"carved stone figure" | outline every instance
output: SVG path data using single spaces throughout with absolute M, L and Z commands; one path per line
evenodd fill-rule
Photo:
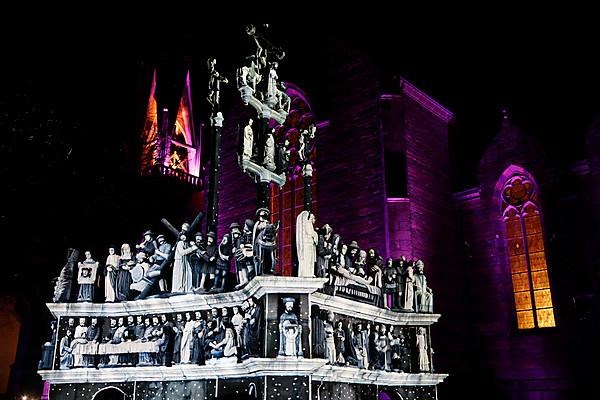
M 205 343 L 206 325 L 206 321 L 202 317 L 201 311 L 197 311 L 193 314 L 195 315 L 195 319 L 193 327 L 193 334 L 192 349 L 191 362 L 199 365 L 203 365 L 205 361 L 204 353 Z
M 98 267 L 98 261 L 93 260 L 90 251 L 85 251 L 85 260 L 77 265 L 79 270 L 78 275 L 79 292 L 77 299 L 78 302 L 93 302 L 94 290 Z
M 53 302 L 57 303 L 60 302 L 67 302 L 70 300 L 71 292 L 71 285 L 73 276 L 73 272 L 78 258 L 79 258 L 79 251 L 75 249 L 68 249 L 67 261 L 61 270 L 59 277 L 57 279 L 54 290 L 53 298 Z
M 116 296 L 117 280 L 119 264 L 120 257 L 115 252 L 115 248 L 111 247 L 109 250 L 109 255 L 107 256 L 105 268 L 105 302 L 116 302 Z
M 291 152 L 290 147 L 290 143 L 288 139 L 285 139 L 283 143 L 276 143 L 276 173 L 280 173 L 284 172 L 288 169 L 290 162 L 290 158 Z
M 376 344 L 376 348 L 379 354 L 379 363 L 378 368 L 388 371 L 391 369 L 391 355 L 390 338 L 387 332 L 387 329 L 385 325 L 381 325 L 380 332 L 378 340 Z
M 202 275 L 203 266 L 208 260 L 206 253 L 206 249 L 201 231 L 194 234 L 194 243 L 198 249 L 190 255 L 190 261 L 192 272 L 192 285 L 193 289 L 199 289 Z
M 162 275 L 161 266 L 168 258 L 171 252 L 172 248 L 171 244 L 166 241 L 166 237 L 161 234 L 157 236 L 158 247 L 155 251 L 153 258 L 152 266 L 151 267 L 147 274 L 150 280 Z M 168 289 L 167 282 L 163 275 L 159 281 L 159 290 L 165 293 Z
M 405 280 L 404 301 L 403 308 L 406 310 L 415 311 L 414 306 L 414 291 L 415 279 L 413 266 L 411 261 L 410 263 L 407 263 L 406 270 L 404 276 Z
M 181 362 L 180 354 L 181 348 L 181 341 L 185 325 L 182 314 L 176 314 L 176 319 L 174 329 L 175 334 L 174 338 L 174 342 L 173 363 L 177 364 Z
M 242 160 L 251 160 L 253 153 L 253 148 L 254 134 L 252 128 L 253 121 L 250 117 L 247 124 L 244 128 L 243 133 L 243 145 Z
M 141 251 L 136 254 L 136 263 L 130 272 L 132 278 L 132 282 L 130 286 L 130 290 L 134 290 L 140 292 L 144 289 L 145 285 L 143 279 L 146 275 L 149 269 L 150 269 L 150 265 L 147 261 L 147 257 L 145 252 Z
M 163 314 L 161 317 L 161 329 L 162 333 L 159 351 L 162 357 L 161 364 L 168 367 L 172 366 L 174 349 L 174 338 L 175 334 L 174 325 L 172 321 L 170 321 L 167 315 Z
M 303 353 L 301 337 L 302 333 L 302 326 L 298 317 L 293 311 L 295 300 L 294 298 L 284 298 L 282 300 L 285 306 L 285 311 L 281 315 L 279 319 L 279 331 L 280 335 L 279 346 L 279 356 L 292 356 L 303 357 Z
M 344 356 L 346 352 L 346 337 L 345 332 L 343 327 L 343 323 L 340 319 L 337 323 L 334 333 L 335 344 L 337 356 L 336 361 L 337 365 L 346 365 L 346 360 Z
M 42 347 L 42 355 L 40 360 L 38 364 L 38 369 L 43 370 L 48 369 L 52 369 L 54 347 L 55 345 L 57 324 L 57 320 L 52 320 L 50 324 L 51 337 L 49 341 L 45 342 Z
M 314 215 L 308 211 L 304 210 L 297 215 L 296 222 L 296 245 L 298 260 L 298 277 L 314 277 L 314 272 L 316 260 L 316 255 L 318 239 L 318 235 L 314 228 L 315 219 Z
M 285 83 L 280 81 L 277 86 L 277 100 L 276 110 L 283 112 L 286 114 L 288 113 L 291 105 L 291 98 L 285 93 L 286 87 Z
M 70 347 L 74 350 L 80 345 L 87 343 L 87 332 L 86 319 L 82 317 L 83 318 L 79 318 L 79 325 L 75 329 L 73 337 L 73 340 Z M 76 352 L 73 356 L 73 367 L 82 367 L 86 366 L 84 356 L 81 352 Z
M 243 232 L 239 238 L 239 244 L 235 253 L 239 282 L 235 289 L 237 289 L 243 286 L 251 279 L 255 276 L 254 266 L 253 249 L 254 245 L 253 236 L 254 220 L 247 219 L 244 224 Z
M 270 132 L 269 132 L 266 137 L 264 153 L 264 166 L 267 170 L 271 171 L 275 171 L 276 167 L 275 162 L 275 142 L 273 133 L 274 129 Z
M 312 125 L 308 129 L 302 130 L 299 138 L 299 142 L 298 157 L 301 164 L 306 163 L 310 160 L 311 146 L 311 141 L 315 138 L 316 132 L 316 126 Z
M 208 89 L 208 93 L 207 100 L 213 108 L 217 108 L 220 103 L 220 87 L 221 83 L 226 84 L 229 82 L 225 77 L 222 77 L 216 69 L 216 59 L 211 57 L 207 61 L 209 76 Z
M 236 273 L 237 280 L 237 284 L 235 286 L 236 289 L 245 285 L 248 281 L 247 268 L 245 268 L 244 259 L 245 257 L 242 244 L 242 235 L 239 224 L 234 222 L 230 226 L 230 233 L 232 242 L 233 260 Z
M 223 291 L 227 282 L 227 276 L 229 272 L 232 257 L 233 253 L 233 247 L 231 242 L 231 238 L 230 234 L 225 234 L 222 239 L 218 247 L 218 257 L 216 261 L 216 269 L 214 282 L 211 291 Z
M 400 309 L 401 307 L 398 295 L 398 282 L 397 269 L 392 264 L 392 259 L 390 258 L 384 271 L 383 293 L 384 295 L 384 307 L 390 309 Z
M 85 340 L 89 343 L 96 344 L 100 342 L 101 336 L 101 328 L 98 323 L 98 318 L 91 318 L 91 323 L 87 328 Z M 96 356 L 92 355 L 86 355 L 84 358 L 84 362 L 86 366 L 91 367 L 97 364 Z
M 325 337 L 324 350 L 325 348 L 325 357 L 330 365 L 335 365 L 337 360 L 335 339 L 334 336 L 335 331 L 334 322 L 335 316 L 333 312 L 329 311 L 327 314 L 327 319 L 323 322 Z
M 191 359 L 193 336 L 194 321 L 192 319 L 191 313 L 187 312 L 185 315 L 185 323 L 183 331 L 181 337 L 180 360 L 182 364 L 190 363 Z
M 213 232 L 208 232 L 206 242 L 205 253 L 201 256 L 204 260 L 202 271 L 202 275 L 198 290 L 205 291 L 207 278 L 213 280 L 215 277 L 216 268 L 216 264 L 218 256 L 218 248 L 216 244 L 216 234 Z
M 197 250 L 197 246 L 188 244 L 186 235 L 182 234 L 176 246 L 173 268 L 172 291 L 174 293 L 188 293 L 192 291 L 192 272 L 189 260 L 189 255 L 193 252 Z
M 350 361 L 362 370 L 368 368 L 368 358 L 367 349 L 368 335 L 366 335 L 366 331 L 363 330 L 363 324 L 359 321 L 356 325 L 356 329 L 351 330 L 351 345 L 353 349 L 353 358 L 355 359 Z
M 372 285 L 382 288 L 382 267 L 383 267 L 381 258 L 378 255 L 375 249 L 371 248 L 368 252 L 366 260 L 366 273 L 372 280 Z
M 331 257 L 331 245 L 330 241 L 332 233 L 332 228 L 326 223 L 320 230 L 318 235 L 317 250 L 317 277 L 326 277 L 329 266 L 329 261 Z
M 418 260 L 415 265 L 417 270 L 414 277 L 415 281 L 415 291 L 416 311 L 420 312 L 433 313 L 433 294 L 431 288 L 429 288 L 427 284 L 427 280 L 424 274 L 424 264 L 422 260 Z
M 260 357 L 259 345 L 260 325 L 261 325 L 262 311 L 259 305 L 258 306 L 252 297 L 248 299 L 248 304 L 249 306 L 248 311 L 245 315 L 247 321 L 248 327 L 248 345 L 249 355 L 251 356 Z
M 138 252 L 141 251 L 145 253 L 147 257 L 151 257 L 155 252 L 158 246 L 154 238 L 154 233 L 149 230 L 143 233 L 144 240 L 141 243 L 136 245 L 136 249 Z
M 369 337 L 368 340 L 368 345 L 369 369 L 374 369 L 378 365 L 379 359 L 379 353 L 377 345 L 379 341 L 380 335 L 380 324 L 374 324 L 372 329 L 368 330 Z
M 270 212 L 267 208 L 261 208 L 256 211 L 257 221 L 254 225 L 253 235 L 254 243 L 254 251 L 255 269 L 256 275 L 262 275 L 264 270 L 264 273 L 273 274 L 276 262 L 276 246 L 277 233 L 279 226 L 279 222 L 272 224 L 269 222 Z
M 270 107 L 274 108 L 277 103 L 277 92 L 279 91 L 278 86 L 278 75 L 277 73 L 278 63 L 276 62 L 269 63 L 269 68 L 267 86 L 267 93 L 266 97 L 267 103 Z
M 244 352 L 243 333 L 245 322 L 244 316 L 240 312 L 240 306 L 233 306 L 232 309 L 233 315 L 231 319 L 231 322 L 236 335 L 236 345 L 239 349 L 241 354 L 245 353 Z
M 130 286 L 132 281 L 131 277 L 130 270 L 136 263 L 132 260 L 131 250 L 129 244 L 124 243 L 121 247 L 121 252 L 119 262 L 119 269 L 117 277 L 117 299 L 120 301 L 128 301 Z
M 427 372 L 430 370 L 427 339 L 425 328 L 419 327 L 417 330 L 416 340 L 416 344 L 418 353 L 419 371 L 423 372 Z
M 59 369 L 70 369 L 73 365 L 73 357 L 72 353 L 73 349 L 72 350 L 71 344 L 73 332 L 69 329 L 67 329 L 65 335 L 61 340 L 59 345 L 59 349 L 60 363 Z
M 227 316 L 221 322 L 221 328 L 224 332 L 223 338 L 219 341 L 214 341 L 208 344 L 211 348 L 211 356 L 218 359 L 224 357 L 232 357 L 236 356 L 237 352 L 235 334 L 233 327 Z

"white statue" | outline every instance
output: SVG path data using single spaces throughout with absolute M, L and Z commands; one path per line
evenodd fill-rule
M 243 149 L 242 160 L 248 160 L 252 157 L 253 149 L 253 137 L 254 137 L 252 128 L 253 120 L 250 118 L 247 125 L 244 127 L 243 138 Z
M 278 77 L 277 73 L 278 63 L 273 61 L 269 66 L 268 80 L 267 85 L 267 99 L 273 99 L 277 97 L 278 87 Z
M 298 259 L 298 277 L 314 277 L 314 267 L 316 260 L 316 248 L 318 241 L 318 235 L 314 228 L 315 219 L 315 215 L 305 210 L 297 215 L 296 224 L 296 243 Z
M 414 277 L 415 283 L 415 312 L 426 312 L 430 313 L 433 312 L 433 294 L 431 288 L 429 288 L 427 284 L 427 280 L 424 274 L 424 264 L 422 260 L 418 260 L 415 265 L 417 270 Z
M 185 234 L 182 234 L 179 241 L 176 246 L 173 268 L 172 289 L 172 293 L 188 293 L 192 291 L 192 272 L 189 260 L 189 255 L 198 249 L 196 245 L 189 245 L 187 242 L 187 238 Z
M 414 290 L 415 280 L 414 271 L 412 263 L 408 263 L 406 270 L 405 282 L 404 303 L 404 309 L 414 311 Z
M 94 297 L 94 290 L 99 263 L 93 259 L 90 252 L 86 250 L 85 255 L 85 260 L 78 263 L 79 272 L 77 280 L 79 285 L 79 291 L 77 301 L 80 302 L 92 302 Z
M 293 311 L 293 307 L 295 302 L 295 298 L 284 298 L 282 300 L 285 305 L 285 312 L 280 316 L 279 323 L 280 342 L 279 343 L 279 356 L 290 356 L 303 357 L 303 352 L 301 340 L 302 332 L 302 326 L 298 317 Z
M 265 145 L 264 156 L 264 165 L 266 169 L 270 171 L 274 171 L 276 167 L 275 164 L 275 147 L 274 134 L 273 136 L 274 128 L 273 131 L 267 134 Z
M 428 349 L 426 333 L 424 327 L 419 327 L 417 332 L 416 341 L 418 354 L 419 366 L 419 371 L 426 372 L 430 370 L 429 363 Z
M 105 302 L 116 302 L 117 283 L 117 279 L 119 264 L 120 256 L 115 253 L 115 248 L 111 247 L 109 250 L 109 254 L 106 260 L 105 283 Z

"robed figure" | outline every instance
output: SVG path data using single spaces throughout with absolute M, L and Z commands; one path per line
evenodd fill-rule
M 316 248 L 318 240 L 318 235 L 314 228 L 315 216 L 308 211 L 304 210 L 297 216 L 296 223 L 296 242 L 298 261 L 298 277 L 314 277 L 314 268 L 316 260 Z
M 105 270 L 105 302 L 116 302 L 117 285 L 117 279 L 120 257 L 120 256 L 115 253 L 115 249 L 111 247 L 109 250 L 109 255 L 107 256 Z
M 190 254 L 197 250 L 197 245 L 188 245 L 186 235 L 181 235 L 180 239 L 176 246 L 173 267 L 172 290 L 173 293 L 187 293 L 192 292 L 192 271 L 189 259 Z
M 302 326 L 298 317 L 293 311 L 293 307 L 295 302 L 295 298 L 284 298 L 283 301 L 285 305 L 285 312 L 280 316 L 279 323 L 279 334 L 280 338 L 279 349 L 279 356 L 292 356 L 303 357 L 303 352 L 301 340 L 302 330 Z

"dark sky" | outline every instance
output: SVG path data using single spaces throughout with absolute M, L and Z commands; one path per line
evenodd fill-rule
M 549 17 L 534 13 L 520 18 L 518 13 L 507 16 L 490 12 L 477 18 L 441 20 L 419 16 L 399 15 L 397 19 L 372 19 L 354 24 L 341 17 L 291 21 L 286 18 L 272 24 L 272 39 L 288 49 L 289 58 L 280 75 L 285 79 L 297 82 L 319 80 L 316 67 L 326 52 L 318 52 L 334 39 L 349 43 L 372 59 L 384 86 L 399 76 L 404 76 L 456 114 L 451 140 L 455 190 L 474 185 L 477 161 L 498 128 L 501 108 L 508 107 L 514 121 L 547 145 L 550 155 L 558 161 L 570 162 L 584 157 L 583 135 L 600 109 L 600 63 L 595 51 L 598 34 L 582 19 L 570 19 L 558 12 Z M 217 55 L 221 70 L 231 74 L 246 44 L 240 22 L 209 23 L 204 19 L 187 26 L 183 23 L 165 23 L 152 30 L 150 21 L 117 19 L 109 21 L 74 20 L 64 24 L 46 21 L 12 33 L 5 65 L 10 70 L 2 77 L 11 85 L 22 85 L 29 79 L 31 88 L 42 100 L 60 109 L 61 114 L 79 122 L 95 135 L 102 131 L 118 129 L 129 133 L 135 129 L 139 98 L 140 61 L 180 65 L 186 55 L 198 73 L 194 77 L 195 97 L 201 100 L 205 90 L 204 63 L 207 55 Z M 203 117 L 204 102 L 196 101 L 196 114 Z

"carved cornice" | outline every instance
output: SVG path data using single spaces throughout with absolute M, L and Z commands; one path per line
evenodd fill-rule
M 402 312 L 393 311 L 368 304 L 355 301 L 337 296 L 332 296 L 318 292 L 311 295 L 311 303 L 338 314 L 346 315 L 371 321 L 377 323 L 390 324 L 396 326 L 428 326 L 437 322 L 441 315 L 437 314 Z
M 65 316 L 75 317 L 79 316 L 94 317 L 115 317 L 142 314 L 151 314 L 174 313 L 198 310 L 209 310 L 213 307 L 230 307 L 240 304 L 250 297 L 260 298 L 267 293 L 305 294 L 314 292 L 322 288 L 327 279 L 323 278 L 305 278 L 291 277 L 259 276 L 250 281 L 243 289 L 233 292 L 210 294 L 189 294 L 177 295 L 165 298 L 149 298 L 142 300 L 113 303 L 47 303 L 48 308 L 54 317 Z
M 89 368 L 65 370 L 44 370 L 38 371 L 43 380 L 48 381 L 52 384 L 113 382 L 202 380 L 211 379 L 229 379 L 245 377 L 280 376 L 312 376 L 312 379 L 322 381 L 349 382 L 363 384 L 374 384 L 392 386 L 435 385 L 443 381 L 449 375 L 424 373 L 414 374 L 395 372 L 372 371 L 350 367 L 342 367 L 326 365 L 327 360 L 321 359 L 301 359 L 293 357 L 275 358 L 276 359 L 259 358 L 247 360 L 240 364 L 228 363 L 201 366 L 188 364 L 169 367 L 160 366 L 150 367 L 126 367 L 101 369 Z

